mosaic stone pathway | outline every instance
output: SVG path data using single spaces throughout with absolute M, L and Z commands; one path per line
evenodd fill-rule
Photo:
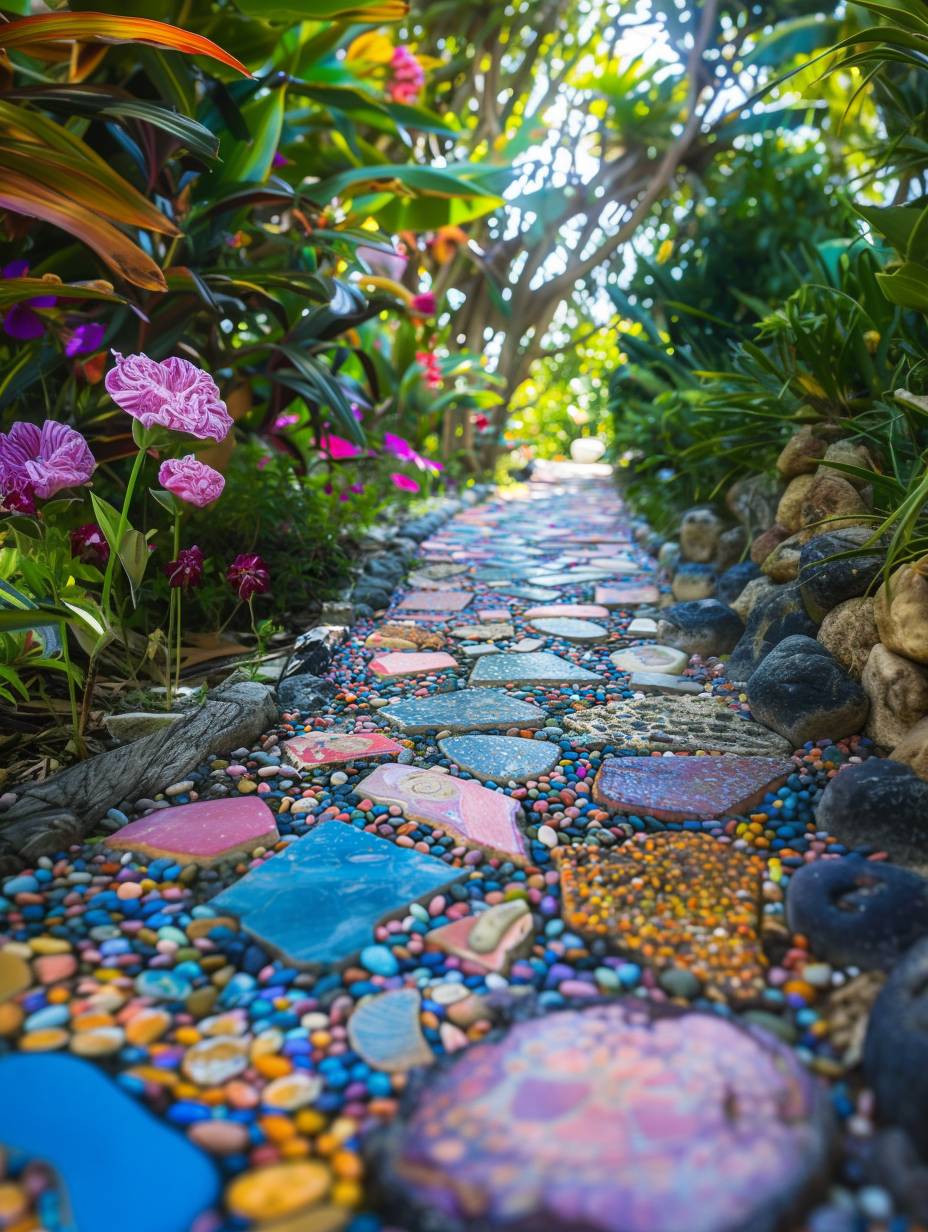
M 860 1168 L 860 1146 L 873 1132 L 873 1103 L 846 1054 L 849 973 L 815 955 L 815 937 L 790 933 L 783 898 L 795 869 L 845 849 L 816 826 L 813 809 L 840 764 L 871 755 L 865 739 L 791 749 L 756 727 L 719 665 L 660 650 L 637 613 L 670 589 L 607 478 L 595 469 L 540 464 L 531 483 L 462 510 L 421 544 L 410 578 L 379 619 L 357 622 L 330 665 L 331 700 L 315 714 L 288 712 L 250 748 L 221 749 L 153 799 L 126 801 L 95 838 L 0 882 L 0 1227 L 17 1232 L 104 1232 L 113 1226 L 160 1232 L 522 1232 L 782 1232 L 906 1232 L 906 1215 Z

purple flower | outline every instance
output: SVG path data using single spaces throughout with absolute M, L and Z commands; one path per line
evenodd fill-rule
M 8 434 L 0 433 L 0 493 L 23 492 L 27 484 L 38 498 L 48 499 L 61 490 L 88 482 L 95 467 L 94 458 L 83 436 L 69 426 L 47 419 L 41 428 L 21 420 L 13 424 Z
M 401 279 L 408 265 L 408 258 L 397 250 L 388 251 L 365 245 L 356 248 L 356 254 L 372 274 L 390 278 L 397 282 Z
M 28 341 L 41 337 L 45 330 L 45 323 L 34 309 L 52 307 L 57 303 L 56 297 L 51 295 L 37 297 L 12 305 L 2 317 L 3 330 L 10 336 L 20 341 Z M 28 274 L 29 266 L 26 260 L 20 259 L 10 263 L 0 271 L 0 278 L 21 278 Z
M 67 357 L 73 357 L 83 354 L 91 353 L 99 349 L 106 332 L 106 327 L 102 323 L 94 322 L 88 322 L 77 325 L 66 342 L 65 353 Z
M 72 556 L 79 558 L 83 563 L 93 565 L 101 568 L 105 566 L 110 554 L 110 548 L 99 526 L 94 523 L 88 523 L 71 530 L 69 534 Z
M 270 577 L 268 567 L 260 555 L 243 553 L 236 556 L 227 569 L 226 579 L 235 590 L 240 600 L 247 601 L 257 594 L 265 593 L 269 589 Z
M 106 374 L 105 387 L 117 405 L 148 428 L 158 426 L 189 434 L 200 439 L 212 438 L 218 442 L 225 438 L 233 423 L 212 376 L 183 358 L 172 357 L 160 363 L 143 354 L 124 356 L 114 350 L 115 366 Z
M 8 481 L 0 481 L 0 512 L 7 513 L 35 514 L 36 510 L 34 488 L 23 478 L 14 478 Z
M 189 548 L 180 550 L 177 559 L 169 562 L 163 566 L 163 570 L 169 581 L 171 587 L 186 590 L 194 588 L 200 583 L 203 571 L 204 557 L 201 550 L 198 546 L 194 545 Z
M 183 501 L 200 508 L 210 504 L 219 498 L 224 488 L 225 480 L 222 474 L 200 461 L 191 453 L 182 458 L 165 460 L 159 468 L 158 479 L 161 486 Z

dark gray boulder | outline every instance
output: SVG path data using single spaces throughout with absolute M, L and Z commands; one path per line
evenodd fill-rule
M 848 675 L 833 656 L 819 643 L 809 636 L 789 636 L 771 650 L 750 677 L 747 684 L 748 702 L 754 718 L 785 737 L 797 748 L 807 741 L 825 738 L 836 740 L 862 731 L 869 709 L 869 701 L 860 684 Z
M 801 866 L 790 878 L 786 903 L 787 921 L 791 930 L 807 937 L 816 956 L 834 964 L 868 970 L 889 968 L 928 931 L 928 880 L 907 869 L 855 855 L 840 859 L 823 859 Z
M 819 622 L 836 606 L 848 599 L 862 596 L 882 569 L 883 554 L 872 550 L 865 552 L 855 551 L 873 535 L 868 527 L 847 527 L 836 531 L 816 536 L 807 542 L 801 549 L 798 580 L 804 603 L 810 615 Z
M 722 603 L 732 604 L 739 596 L 748 582 L 762 575 L 759 568 L 754 562 L 748 560 L 733 565 L 722 573 L 717 584 L 716 596 Z
M 715 599 L 703 599 L 687 602 L 681 602 L 664 609 L 658 622 L 658 642 L 681 650 L 689 655 L 718 656 L 729 652 L 741 636 L 744 626 L 740 618 L 731 608 Z
M 336 686 L 330 681 L 309 673 L 303 673 L 282 679 L 277 685 L 277 699 L 281 710 L 288 711 L 298 710 L 304 714 L 310 714 L 325 709 L 337 692 Z
M 877 998 L 870 1015 L 864 1047 L 863 1064 L 866 1081 L 875 1093 L 878 1117 L 882 1121 L 903 1127 L 922 1154 L 928 1155 L 928 1009 L 928 939 L 923 939 L 907 953 L 895 968 Z
M 734 681 L 747 681 L 771 650 L 786 638 L 798 634 L 814 638 L 818 626 L 807 613 L 798 583 L 790 582 L 776 587 L 774 591 L 760 599 L 749 614 L 743 635 L 736 646 L 726 666 L 726 675 Z
M 818 825 L 850 849 L 884 851 L 897 863 L 918 866 L 928 865 L 928 782 L 923 780 L 907 765 L 888 759 L 873 757 L 862 763 L 846 766 L 829 782 L 816 808 L 816 818 Z

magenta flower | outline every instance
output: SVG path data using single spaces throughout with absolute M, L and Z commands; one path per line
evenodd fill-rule
M 57 301 L 54 295 L 36 297 L 13 305 L 3 314 L 2 321 L 4 332 L 18 341 L 28 341 L 41 337 L 45 330 L 45 323 L 34 309 L 53 307 Z M 10 263 L 0 271 L 0 278 L 18 278 L 28 275 L 29 266 L 26 260 L 20 259 Z
M 274 154 L 272 160 L 272 166 L 276 169 L 290 165 L 290 160 L 281 154 L 278 149 Z
M 236 556 L 227 569 L 226 578 L 237 594 L 240 600 L 247 602 L 255 595 L 264 593 L 269 589 L 270 577 L 268 567 L 260 555 L 243 553 Z
M 432 316 L 436 313 L 437 301 L 435 295 L 430 291 L 417 294 L 413 296 L 410 305 L 413 312 L 422 316 Z
M 158 479 L 161 486 L 186 503 L 202 508 L 217 500 L 222 493 L 225 483 L 224 475 L 197 459 L 192 453 L 181 458 L 164 460 L 159 469 Z
M 110 549 L 101 529 L 96 523 L 88 523 L 71 530 L 69 534 L 72 556 L 79 558 L 83 563 L 102 568 L 106 565 L 110 554 Z
M 388 432 L 383 436 L 383 446 L 384 450 L 403 461 L 413 461 L 417 455 L 410 443 L 405 439 Z
M 356 457 L 360 452 L 358 447 L 346 439 L 332 434 L 326 434 L 320 440 L 320 447 L 332 460 L 339 461 Z
M 180 550 L 177 559 L 169 562 L 163 566 L 163 570 L 169 581 L 170 587 L 188 590 L 199 585 L 202 577 L 204 558 L 202 551 L 198 546 L 194 545 L 189 548 Z
M 41 427 L 22 421 L 13 424 L 8 434 L 0 433 L 0 492 L 22 492 L 27 484 L 39 498 L 48 499 L 61 490 L 88 482 L 95 467 L 95 461 L 83 435 L 63 423 L 47 420 Z
M 406 45 L 395 46 L 391 62 L 391 78 L 387 86 L 387 92 L 392 101 L 405 104 L 415 103 L 425 83 L 425 75 L 419 60 Z
M 417 481 L 401 473 L 391 473 L 389 477 L 392 482 L 399 490 L 412 493 L 416 493 L 420 490 L 420 486 Z
M 274 421 L 274 429 L 279 431 L 299 423 L 300 418 L 299 414 L 291 412 L 287 412 L 277 416 Z
M 96 322 L 88 322 L 77 325 L 66 342 L 65 351 L 66 357 L 72 357 L 93 352 L 99 349 L 106 332 L 106 328 L 103 324 Z
M 143 354 L 124 356 L 114 351 L 115 365 L 105 376 L 106 389 L 117 405 L 148 428 L 157 426 L 189 434 L 200 439 L 223 440 L 233 424 L 214 380 L 211 375 L 183 358 L 174 356 L 160 363 Z

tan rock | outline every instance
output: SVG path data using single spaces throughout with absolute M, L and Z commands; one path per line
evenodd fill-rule
M 812 428 L 807 425 L 801 429 L 789 439 L 778 457 L 776 465 L 778 472 L 785 478 L 790 479 L 803 474 L 814 473 L 820 460 L 826 453 L 827 443 L 814 434 Z
M 817 476 L 813 474 L 802 474 L 792 479 L 780 500 L 777 511 L 777 523 L 785 528 L 791 533 L 798 531 L 804 525 L 803 518 L 803 506 L 807 497 L 816 484 Z
M 863 516 L 869 512 L 866 502 L 854 486 L 835 472 L 829 472 L 823 468 L 815 475 L 801 503 L 800 515 L 802 528 L 814 528 L 818 533 L 861 524 Z
M 744 528 L 739 526 L 726 530 L 719 536 L 715 558 L 713 563 L 719 574 L 741 560 L 748 541 L 747 533 Z
M 876 643 L 871 651 L 861 679 L 862 686 L 870 700 L 870 711 L 865 731 L 881 748 L 892 749 L 900 744 L 909 730 L 928 713 L 928 670 Z
M 871 651 L 879 640 L 879 636 L 874 615 L 874 599 L 870 597 L 848 599 L 837 605 L 824 617 L 816 639 L 829 650 L 850 675 L 859 680 L 862 675 Z
M 763 573 L 775 583 L 789 582 L 796 579 L 799 571 L 801 549 L 805 539 L 801 531 L 780 543 L 766 558 L 761 566 Z
M 760 601 L 775 589 L 775 585 L 768 576 L 754 578 L 748 582 L 736 600 L 730 605 L 745 624 L 751 612 Z
M 917 562 L 905 565 L 895 571 L 890 579 L 888 589 L 885 582 L 875 594 L 875 618 L 881 641 L 889 650 L 920 663 L 928 665 L 928 555 Z
M 828 473 L 827 463 L 836 462 L 869 470 L 875 469 L 875 461 L 867 446 L 862 443 L 856 443 L 848 438 L 829 445 L 822 459 L 824 464 L 819 470 L 819 474 Z M 861 492 L 869 486 L 868 481 L 844 472 L 832 471 L 830 473 L 838 475 Z
M 772 527 L 755 538 L 750 549 L 750 557 L 755 564 L 762 565 L 767 556 L 782 542 L 789 537 L 789 531 L 779 523 L 775 523 Z
M 928 716 L 914 724 L 891 752 L 892 760 L 901 762 L 909 766 L 923 779 L 928 781 Z
M 713 560 L 724 524 L 711 507 L 697 507 L 689 510 L 682 516 L 679 537 L 682 556 L 684 560 L 697 563 L 707 563 Z

